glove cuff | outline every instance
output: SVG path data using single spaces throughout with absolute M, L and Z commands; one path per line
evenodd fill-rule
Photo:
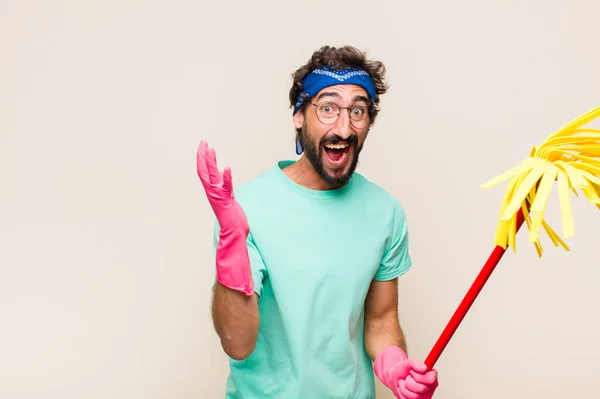
M 238 229 L 239 230 L 221 230 L 219 233 L 219 239 L 216 250 L 216 277 L 218 282 L 224 286 L 230 289 L 242 292 L 248 296 L 254 294 L 254 283 L 252 278 L 250 261 L 247 246 L 247 231 Z
M 397 386 L 397 381 L 391 381 L 392 376 L 390 372 L 392 368 L 402 362 L 406 361 L 408 358 L 407 354 L 399 346 L 389 346 L 382 350 L 377 356 L 374 361 L 373 369 L 375 374 L 383 384 L 395 392 Z

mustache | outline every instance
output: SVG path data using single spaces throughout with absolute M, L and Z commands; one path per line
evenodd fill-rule
M 334 134 L 330 136 L 326 136 L 321 139 L 321 145 L 330 144 L 337 144 L 341 142 L 344 142 L 350 145 L 357 144 L 358 142 L 358 138 L 355 134 L 350 136 L 346 139 L 341 138 L 341 137 Z

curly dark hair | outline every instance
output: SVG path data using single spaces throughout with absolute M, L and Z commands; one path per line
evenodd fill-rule
M 389 87 L 385 82 L 385 75 L 386 69 L 382 62 L 375 60 L 369 60 L 364 52 L 352 46 L 344 46 L 339 48 L 328 46 L 323 46 L 319 50 L 315 51 L 309 61 L 298 69 L 292 75 L 293 83 L 289 93 L 290 108 L 294 107 L 297 101 L 298 96 L 302 93 L 302 83 L 304 78 L 314 70 L 326 66 L 335 69 L 343 69 L 347 67 L 357 67 L 365 70 L 371 78 L 375 86 L 376 91 L 376 95 L 369 107 L 370 124 L 373 124 L 379 111 L 380 96 L 386 92 Z M 303 95 L 304 103 L 299 111 L 304 112 L 307 103 L 311 99 L 307 96 Z

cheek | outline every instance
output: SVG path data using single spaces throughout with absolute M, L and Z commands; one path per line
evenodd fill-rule
M 358 137 L 358 143 L 362 145 L 365 141 L 368 135 L 368 129 L 364 129 L 356 132 Z
M 304 121 L 304 128 L 307 133 L 308 137 L 309 137 L 318 145 L 323 137 L 327 134 L 328 131 L 327 126 L 325 126 L 319 122 L 315 123 L 308 118 Z

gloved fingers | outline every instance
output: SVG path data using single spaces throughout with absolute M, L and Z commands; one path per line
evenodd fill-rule
M 207 154 L 206 161 L 208 171 L 210 179 L 210 184 L 217 185 L 221 183 L 221 175 L 218 169 L 215 150 L 208 146 L 206 153 Z
M 398 383 L 398 393 L 400 398 L 403 399 L 420 399 L 423 397 L 418 393 L 413 392 L 406 387 L 406 381 L 401 379 Z
M 406 389 L 407 390 L 413 393 L 422 395 L 425 394 L 429 393 L 431 391 L 432 387 L 431 385 L 421 383 L 416 381 L 412 376 L 408 376 L 404 382 L 406 383 L 404 385 Z
M 228 197 L 231 196 L 233 189 L 231 170 L 229 167 L 225 167 L 223 173 L 223 189 L 225 193 Z
M 199 177 L 204 184 L 210 184 L 210 179 L 207 167 L 206 157 L 207 143 L 205 140 L 202 140 L 199 145 L 197 152 L 197 172 Z
M 426 364 L 423 361 L 415 359 L 409 359 L 408 362 L 411 370 L 413 370 L 421 374 L 427 372 L 428 368 Z
M 437 386 L 438 382 L 438 375 L 437 371 L 433 369 L 422 373 L 417 372 L 411 368 L 410 375 L 416 382 L 429 386 Z

